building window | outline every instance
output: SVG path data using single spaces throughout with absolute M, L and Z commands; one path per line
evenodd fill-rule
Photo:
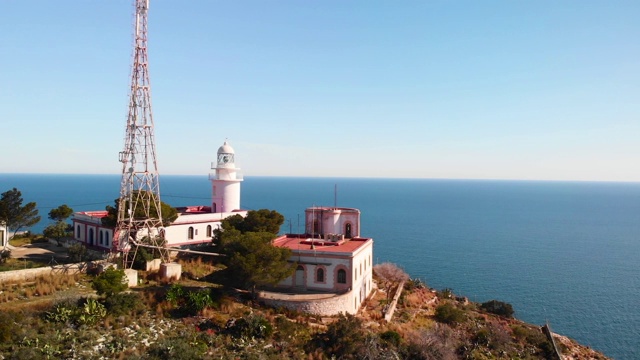
M 89 231 L 89 244 L 92 245 L 94 244 L 94 232 L 93 228 L 90 228 Z
M 188 230 L 188 239 L 193 239 L 194 237 L 194 229 L 193 227 L 189 227 Z
M 296 287 L 304 287 L 305 285 L 305 274 L 304 267 L 300 265 L 298 265 L 295 272 L 294 285 Z
M 81 235 L 81 228 L 79 224 L 76 229 L 76 238 L 79 239 L 80 239 Z
M 344 284 L 346 284 L 346 271 L 343 269 L 339 269 L 337 273 L 337 283 Z
M 206 234 L 207 237 L 212 237 L 212 227 L 211 225 L 207 225 Z
M 103 231 L 99 231 L 99 244 L 102 245 L 103 245 L 104 241 L 104 236 Z
M 324 282 L 324 269 L 322 268 L 318 268 L 316 272 L 316 282 Z
M 109 241 L 109 232 L 107 231 L 105 231 L 105 246 L 109 247 L 110 246 Z
M 350 223 L 347 223 L 345 226 L 345 238 L 352 238 L 352 227 Z

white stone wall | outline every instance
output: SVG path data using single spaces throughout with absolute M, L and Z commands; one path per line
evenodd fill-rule
M 216 205 L 216 212 L 229 212 L 240 209 L 240 180 L 213 180 L 212 185 L 215 189 L 214 194 L 212 197 L 212 208 L 214 202 Z
M 331 234 L 346 234 L 346 225 L 351 223 L 351 237 L 360 237 L 360 213 L 358 209 L 344 208 L 332 208 L 318 207 L 316 208 L 309 208 L 305 210 L 305 231 L 310 234 L 316 234 L 320 235 Z M 317 228 L 314 229 L 314 222 L 317 222 Z
M 373 240 L 369 242 L 359 249 L 352 259 L 352 266 L 353 290 L 357 292 L 354 296 L 358 304 L 362 303 L 369 295 L 372 289 L 372 262 Z
M 347 289 L 351 286 L 349 275 L 351 272 L 351 262 L 349 258 L 345 256 L 337 257 L 334 254 L 332 258 L 326 255 L 320 254 L 316 256 L 298 256 L 295 253 L 292 260 L 299 262 L 299 266 L 302 266 L 305 270 L 304 288 L 328 291 L 335 291 Z M 347 273 L 347 284 L 336 284 L 338 269 L 344 269 Z M 318 268 L 324 269 L 324 282 L 316 282 L 316 276 Z M 301 284 L 295 284 L 297 287 Z
M 270 297 L 268 293 L 259 293 L 259 299 L 268 305 L 276 308 L 281 307 L 308 313 L 325 316 L 335 315 L 342 313 L 356 314 L 359 308 L 359 304 L 355 305 L 356 291 L 353 290 L 347 293 L 327 298 L 310 299 L 306 296 L 293 295 L 287 296 L 281 294 L 275 297 Z

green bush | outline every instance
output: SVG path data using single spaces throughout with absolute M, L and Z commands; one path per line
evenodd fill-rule
M 169 289 L 166 294 L 166 300 L 174 306 L 181 306 L 184 302 L 186 300 L 185 296 L 186 292 L 183 286 L 178 284 L 173 284 Z
M 187 341 L 182 337 L 173 337 L 171 338 L 163 338 L 149 347 L 147 354 L 146 359 L 159 360 L 169 359 L 176 360 L 184 360 L 201 359 L 206 349 L 206 344 L 195 341 Z
M 74 262 L 81 262 L 87 260 L 88 260 L 88 255 L 87 250 L 85 246 L 79 243 L 72 245 L 68 247 L 67 252 L 69 260 L 69 261 Z
M 495 300 L 491 300 L 481 304 L 481 309 L 491 313 L 509 318 L 513 316 L 514 312 L 512 305 L 508 303 L 500 301 Z
M 461 310 L 456 307 L 448 302 L 443 304 L 436 307 L 435 312 L 435 319 L 439 322 L 450 324 L 462 323 L 465 319 L 465 313 Z
M 106 316 L 106 308 L 99 302 L 95 299 L 91 298 L 79 299 L 79 305 L 68 301 L 56 304 L 51 311 L 45 313 L 45 319 L 51 322 L 72 324 L 79 325 L 91 325 L 102 319 Z
M 124 270 L 120 269 L 116 269 L 112 267 L 109 267 L 102 273 L 92 280 L 92 286 L 96 291 L 98 295 L 104 295 L 108 297 L 112 296 L 125 290 L 128 288 L 128 284 L 126 282 L 126 276 Z
M 210 290 L 206 289 L 195 291 L 191 291 L 187 293 L 186 310 L 192 314 L 196 314 L 208 307 L 212 305 L 213 302 L 210 295 Z
M 106 309 L 104 305 L 94 299 L 90 298 L 87 299 L 82 307 L 77 310 L 79 310 L 75 317 L 76 322 L 81 325 L 91 325 L 102 319 L 106 316 Z
M 226 329 L 235 337 L 263 339 L 269 338 L 273 332 L 273 328 L 270 322 L 261 315 L 255 315 L 251 314 L 237 320 L 233 324 Z
M 136 293 L 119 293 L 106 298 L 103 303 L 109 314 L 116 316 L 131 314 L 140 314 L 145 310 L 145 306 L 142 301 L 141 297 Z
M 78 308 L 77 304 L 67 301 L 61 302 L 55 305 L 51 311 L 45 313 L 45 319 L 51 322 L 62 323 L 70 323 L 74 321 L 75 317 L 78 312 Z
M 395 331 L 391 330 L 389 330 L 380 334 L 380 338 L 387 343 L 397 347 L 400 345 L 402 339 L 399 333 Z
M 15 314 L 4 312 L 0 312 L 0 343 L 7 343 L 11 339 L 14 332 L 16 331 Z
M 363 357 L 365 349 L 365 345 L 366 333 L 363 327 L 362 320 L 350 314 L 343 315 L 341 314 L 337 320 L 329 325 L 326 332 L 317 334 L 316 335 L 312 344 L 319 348 L 323 349 L 328 358 L 334 357 L 341 359 L 358 359 Z M 308 349 L 313 351 L 316 349 Z

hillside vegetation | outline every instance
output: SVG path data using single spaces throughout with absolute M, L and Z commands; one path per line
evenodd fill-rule
M 159 282 L 155 273 L 141 273 L 143 285 L 121 293 L 117 287 L 104 291 L 105 282 L 119 281 L 116 271 L 100 277 L 93 275 L 76 276 L 64 282 L 57 274 L 55 281 L 40 280 L 31 284 L 3 284 L 0 308 L 0 355 L 8 359 L 284 359 L 552 359 L 551 344 L 537 326 L 526 324 L 510 317 L 513 309 L 501 302 L 478 304 L 457 297 L 448 290 L 435 291 L 416 281 L 407 281 L 392 322 L 383 321 L 383 310 L 387 309 L 388 297 L 382 288 L 375 291 L 357 316 L 320 317 L 279 309 L 271 309 L 254 302 L 250 294 L 223 286 L 220 276 L 224 267 L 207 259 L 187 258 L 181 260 L 185 276 L 182 280 L 172 283 Z M 557 341 L 565 359 L 607 359 L 603 355 L 563 337 L 556 337 Z M 90 289 L 97 286 L 103 295 L 99 296 Z

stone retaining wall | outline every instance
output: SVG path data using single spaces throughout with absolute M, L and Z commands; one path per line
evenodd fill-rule
M 68 264 L 51 266 L 36 268 L 0 272 L 0 284 L 9 283 L 15 283 L 32 281 L 41 276 L 45 276 L 53 274 L 58 274 L 73 275 L 77 273 L 86 272 L 87 268 L 89 268 L 91 263 L 77 263 L 75 264 Z
M 258 298 L 266 304 L 276 308 L 281 307 L 322 316 L 327 316 L 336 315 L 340 313 L 356 314 L 357 310 L 353 303 L 355 294 L 353 290 L 344 294 L 328 297 L 324 294 L 320 294 L 315 296 L 309 294 L 291 295 L 278 294 L 278 296 L 272 296 L 268 293 L 262 292 L 258 293 Z

